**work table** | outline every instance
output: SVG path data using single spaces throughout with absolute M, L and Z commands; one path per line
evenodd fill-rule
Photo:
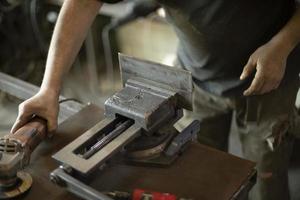
M 205 146 L 200 144 L 194 143 L 176 161 L 173 166 L 162 168 L 154 167 L 131 166 L 123 164 L 111 164 L 103 170 L 96 173 L 96 178 L 91 181 L 91 185 L 95 188 L 101 191 L 131 191 L 132 189 L 139 188 L 155 191 L 173 193 L 181 197 L 190 198 L 197 200 L 209 200 L 213 199 L 220 200 L 231 199 L 236 194 L 246 195 L 253 184 L 253 180 L 255 177 L 254 163 Z M 29 200 L 44 198 L 48 200 L 57 200 L 62 199 L 66 200 L 78 198 L 50 182 L 49 177 L 50 172 L 60 165 L 51 156 L 59 150 L 91 127 L 103 118 L 103 110 L 93 105 L 89 105 L 76 114 L 65 121 L 59 126 L 54 137 L 42 143 L 33 154 L 31 159 L 31 163 L 26 170 L 33 176 L 33 184 L 31 190 L 19 199 L 31 199 Z M 244 197 L 239 198 L 237 199 L 244 199 Z

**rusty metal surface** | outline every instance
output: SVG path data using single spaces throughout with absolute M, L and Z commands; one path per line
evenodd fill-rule
M 248 178 L 253 172 L 254 163 L 252 163 L 198 144 L 193 144 L 176 162 L 176 164 L 168 168 L 148 168 L 135 166 L 117 165 L 108 166 L 91 184 L 97 189 L 110 190 L 130 190 L 136 188 L 143 188 L 147 189 L 173 193 L 197 200 L 209 200 L 216 199 L 221 200 L 230 199 L 241 186 L 246 183 Z M 78 198 L 49 182 L 49 173 L 59 166 L 51 157 L 56 152 L 101 120 L 103 116 L 103 111 L 96 106 L 90 105 L 60 125 L 56 135 L 51 141 L 46 142 L 38 147 L 32 156 L 32 162 L 27 169 L 31 174 L 33 178 L 33 185 L 31 189 L 22 199 L 29 199 L 31 200 L 44 198 L 50 200 L 57 200 L 61 199 L 66 200 L 76 199 Z
M 40 88 L 32 84 L 16 78 L 7 74 L 0 72 L 0 91 L 2 91 L 6 93 L 16 97 L 22 100 L 26 100 L 34 95 L 38 92 Z M 63 122 L 63 121 L 79 111 L 83 106 L 82 104 L 74 101 L 68 101 L 61 104 L 60 105 L 60 110 L 58 119 L 59 123 Z M 60 95 L 59 100 L 66 100 L 66 97 L 61 96 Z

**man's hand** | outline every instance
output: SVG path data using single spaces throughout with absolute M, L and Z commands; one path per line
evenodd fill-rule
M 33 97 L 20 104 L 19 109 L 19 114 L 13 127 L 10 132 L 15 133 L 18 129 L 24 125 L 35 116 L 38 116 L 47 120 L 48 133 L 52 132 L 56 129 L 59 106 L 58 100 L 60 88 L 64 78 L 64 76 L 69 70 L 85 38 L 88 31 L 102 4 L 99 0 L 65 0 L 60 12 L 54 31 L 49 50 L 46 65 L 46 69 L 43 81 L 41 86 L 41 90 Z
M 300 7 L 298 6 L 293 16 L 283 28 L 266 44 L 257 49 L 250 57 L 241 75 L 240 79 L 242 80 L 248 77 L 252 73 L 256 70 L 254 78 L 249 88 L 244 91 L 244 96 L 264 94 L 271 91 L 277 88 L 280 84 L 285 72 L 287 58 L 290 53 L 300 41 Z
M 46 120 L 47 120 L 47 124 L 48 132 L 50 133 L 54 131 L 57 127 L 57 120 L 59 108 L 58 97 L 57 93 L 50 90 L 41 90 L 41 91 L 31 98 L 25 101 L 19 105 L 19 113 L 15 123 L 14 124 L 11 130 L 11 133 L 15 133 L 17 130 L 23 126 L 35 116 L 38 116 Z
M 284 75 L 286 66 L 286 62 L 288 54 L 284 47 L 275 42 L 270 41 L 270 42 L 258 48 L 250 57 L 247 63 L 244 68 L 240 78 L 242 80 L 248 77 L 255 72 L 255 75 L 249 88 L 244 91 L 244 96 L 254 95 L 258 95 L 262 94 L 267 93 L 278 88 Z

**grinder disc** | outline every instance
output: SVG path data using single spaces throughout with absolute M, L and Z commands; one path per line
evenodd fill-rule
M 23 171 L 19 171 L 17 174 L 17 180 L 15 185 L 7 188 L 0 188 L 0 199 L 8 199 L 16 197 L 23 194 L 30 189 L 33 181 L 32 182 L 32 178 L 29 173 Z

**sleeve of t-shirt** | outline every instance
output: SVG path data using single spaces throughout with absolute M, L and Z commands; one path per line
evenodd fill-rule
M 122 1 L 124 0 L 98 0 L 104 3 L 109 3 L 110 4 L 117 3 Z

